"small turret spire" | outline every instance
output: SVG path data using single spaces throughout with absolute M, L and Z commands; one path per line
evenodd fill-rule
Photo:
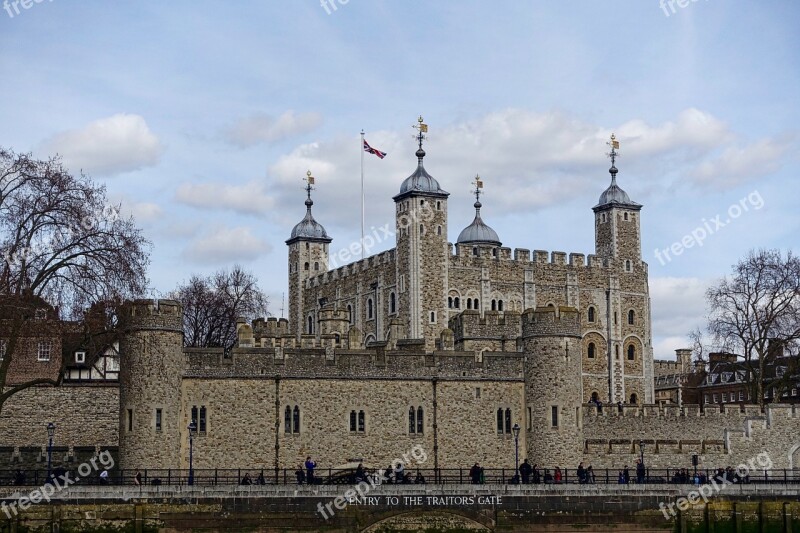
M 474 206 L 476 209 L 476 217 L 480 217 L 480 209 L 482 205 L 480 201 L 480 195 L 482 194 L 483 182 L 479 175 L 477 173 L 475 179 L 472 183 L 476 186 L 474 192 L 476 199 Z
M 305 178 L 303 178 L 307 183 L 304 188 L 307 193 L 307 198 L 305 204 L 309 213 L 313 204 L 313 200 L 311 198 L 311 192 L 314 188 L 315 179 L 312 174 L 310 170 L 308 170 Z
M 620 145 L 614 133 L 611 133 L 610 141 L 606 143 L 611 149 L 610 153 L 605 154 L 612 159 L 611 160 L 612 165 L 609 171 L 611 175 L 612 179 L 612 185 L 616 185 L 616 177 L 618 170 L 615 165 L 615 161 L 617 157 L 620 157 L 620 154 L 616 151 L 619 149 Z
M 418 149 L 416 155 L 418 158 L 418 162 L 419 166 L 422 166 L 422 161 L 426 153 L 423 148 L 423 141 L 428 137 L 425 135 L 428 131 L 428 125 L 424 123 L 424 118 L 420 115 L 417 121 L 417 125 L 412 126 L 413 128 L 418 130 L 418 132 L 415 136 L 415 138 L 418 142 Z

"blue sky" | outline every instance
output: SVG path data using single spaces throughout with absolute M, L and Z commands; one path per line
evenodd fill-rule
M 593 206 L 609 181 L 605 141 L 614 131 L 621 143 L 619 183 L 642 208 L 643 258 L 650 266 L 656 358 L 686 344 L 685 333 L 704 322 L 703 290 L 753 247 L 795 249 L 800 221 L 797 206 L 799 55 L 800 4 L 794 1 L 686 0 L 661 5 L 659 0 L 573 1 L 418 1 L 332 0 L 324 8 L 318 0 L 282 2 L 120 1 L 30 0 L 30 5 L 9 1 L 0 12 L 0 56 L 5 88 L 0 103 L 0 145 L 42 156 L 60 153 L 69 167 L 103 182 L 154 243 L 151 278 L 155 292 L 167 292 L 194 273 L 207 273 L 238 262 L 256 273 L 272 299 L 271 311 L 279 316 L 286 280 L 285 238 L 304 214 L 302 180 L 309 168 L 317 178 L 314 213 L 333 238 L 332 251 L 348 247 L 359 236 L 359 132 L 363 128 L 371 145 L 390 153 L 385 160 L 367 156 L 367 227 L 393 224 L 392 196 L 416 165 L 411 126 L 420 113 L 430 126 L 426 167 L 450 193 L 450 240 L 472 220 L 471 180 L 478 172 L 485 180 L 484 217 L 508 247 L 593 253 Z M 655 253 L 687 238 L 692 247 L 661 261 Z M 697 227 L 712 228 L 699 246 Z M 389 239 L 375 246 L 374 252 L 394 246 Z

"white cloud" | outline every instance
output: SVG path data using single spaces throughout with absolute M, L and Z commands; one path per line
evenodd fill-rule
M 163 151 L 163 147 L 156 135 L 152 133 L 143 117 L 133 114 L 118 114 L 94 121 L 82 128 L 59 133 L 43 143 L 40 149 L 50 155 L 59 154 L 63 156 L 64 164 L 73 172 L 83 171 L 91 175 L 108 176 L 136 170 L 157 164 Z
M 654 349 L 655 358 L 674 358 L 674 349 L 690 347 L 688 336 L 689 332 L 697 328 L 704 329 L 706 322 L 706 311 L 705 292 L 711 281 L 696 278 L 662 277 L 651 277 L 649 283 L 652 306 L 652 328 L 655 336 Z
M 322 115 L 312 112 L 295 114 L 293 110 L 288 110 L 276 118 L 263 113 L 257 113 L 239 120 L 224 132 L 224 136 L 228 142 L 242 148 L 250 147 L 262 143 L 273 143 L 288 138 L 315 130 L 322 123 Z
M 690 174 L 697 183 L 715 189 L 729 189 L 757 177 L 774 173 L 781 168 L 783 158 L 793 145 L 793 139 L 784 138 L 780 139 L 763 139 L 743 147 L 730 147 L 724 150 L 722 154 L 715 159 L 700 163 Z
M 431 124 L 425 163 L 426 168 L 452 196 L 450 200 L 451 220 L 469 224 L 472 201 L 469 192 L 471 179 L 479 173 L 486 183 L 484 204 L 489 223 L 493 213 L 527 213 L 586 195 L 591 203 L 609 183 L 606 141 L 612 132 L 621 140 L 624 159 L 617 164 L 621 169 L 619 181 L 635 200 L 641 201 L 649 187 L 671 173 L 698 164 L 736 137 L 726 124 L 708 113 L 692 108 L 661 124 L 651 125 L 642 120 L 631 120 L 613 128 L 591 123 L 560 112 L 536 113 L 521 109 L 508 109 L 447 125 Z M 352 226 L 357 219 L 358 201 L 356 192 L 360 189 L 359 137 L 351 136 L 300 145 L 272 165 L 268 172 L 276 183 L 271 189 L 279 205 L 296 205 L 292 219 L 302 217 L 302 193 L 299 189 L 308 168 L 317 178 L 318 191 L 314 208 L 319 222 Z M 401 182 L 414 171 L 416 146 L 405 131 L 374 131 L 366 136 L 372 146 L 390 154 L 383 161 L 366 154 L 367 218 L 381 223 L 393 220 L 391 197 L 398 193 Z M 653 164 L 656 158 L 677 160 L 677 164 Z M 647 180 L 644 184 L 638 175 L 645 172 Z
M 183 257 L 196 263 L 211 264 L 230 264 L 240 261 L 248 261 L 256 259 L 270 251 L 271 247 L 268 243 L 255 236 L 248 227 L 226 228 L 222 227 L 209 232 L 193 242 L 183 251 Z
M 273 199 L 267 195 L 263 181 L 253 181 L 240 185 L 231 185 L 216 183 L 204 183 L 200 184 L 184 183 L 179 186 L 174 197 L 179 202 L 189 206 L 211 210 L 230 210 L 238 213 L 262 215 L 273 206 Z

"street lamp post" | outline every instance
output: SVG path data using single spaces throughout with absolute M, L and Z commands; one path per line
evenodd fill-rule
M 189 457 L 189 468 L 188 485 L 193 485 L 194 480 L 193 463 L 193 437 L 197 427 L 195 422 L 196 421 L 192 420 L 188 427 L 189 433 L 190 454 Z
M 515 442 L 515 475 L 516 483 L 520 483 L 519 472 L 519 455 L 518 450 L 520 427 L 516 422 L 512 428 Z
M 50 422 L 47 426 L 48 440 L 48 457 L 47 478 L 47 482 L 50 482 L 52 475 L 52 452 L 53 440 L 56 427 L 54 423 Z

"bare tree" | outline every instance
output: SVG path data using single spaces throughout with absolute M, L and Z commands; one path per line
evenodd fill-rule
M 0 273 L 0 334 L 5 350 L 0 366 L 0 412 L 5 401 L 14 394 L 33 385 L 58 383 L 64 372 L 58 372 L 58 376 L 38 377 L 9 384 L 7 378 L 13 362 L 22 338 L 34 331 L 38 335 L 62 336 L 67 332 L 85 334 L 107 320 L 85 320 L 84 310 L 99 303 L 112 307 L 127 298 L 138 297 L 146 292 L 150 244 L 136 227 L 132 218 L 121 218 L 120 206 L 108 204 L 105 187 L 94 183 L 86 176 L 72 176 L 62 165 L 60 159 L 38 160 L 27 154 L 17 154 L 0 146 L 0 255 L 2 262 Z M 50 306 L 50 320 L 33 324 L 30 320 Z
M 238 318 L 244 318 L 248 320 L 267 315 L 268 298 L 259 287 L 257 279 L 252 273 L 245 271 L 240 265 L 236 265 L 230 270 L 221 270 L 208 277 L 192 276 L 187 283 L 177 288 L 171 296 L 182 303 L 184 311 L 184 344 L 189 347 L 218 347 L 229 348 L 235 345 L 237 340 L 236 323 Z
M 744 360 L 752 395 L 763 407 L 765 385 L 769 379 L 766 369 L 782 351 L 774 348 L 794 345 L 800 338 L 800 259 L 789 252 L 784 258 L 779 250 L 750 251 L 747 257 L 734 266 L 733 274 L 707 290 L 706 296 L 710 309 L 708 328 L 714 344 L 724 351 L 737 354 Z

